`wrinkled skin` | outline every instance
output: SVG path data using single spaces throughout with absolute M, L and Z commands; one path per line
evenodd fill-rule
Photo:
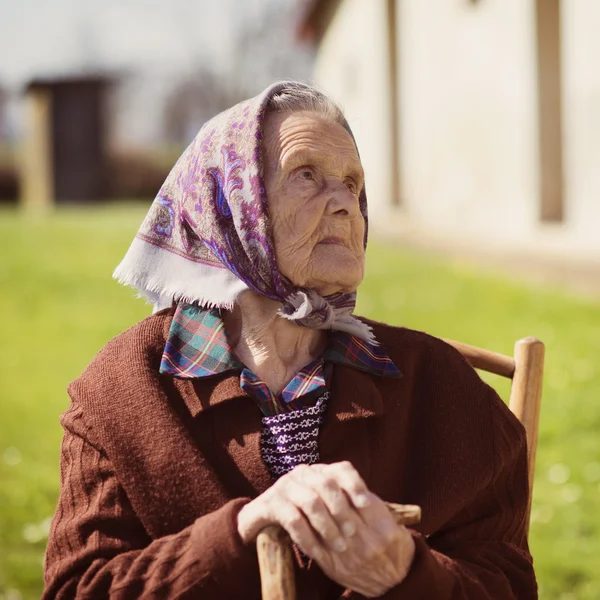
M 301 112 L 297 113 L 276 113 L 268 116 L 265 126 L 265 185 L 279 271 L 296 285 L 316 289 L 322 296 L 341 291 L 354 291 L 362 281 L 364 272 L 364 220 L 359 209 L 358 196 L 364 185 L 364 173 L 354 142 L 348 132 L 341 126 L 312 113 Z
M 414 556 L 414 542 L 406 527 L 397 525 L 383 501 L 369 490 L 349 461 L 327 465 L 319 464 L 299 466 L 283 476 L 265 492 L 242 508 L 238 516 L 238 532 L 245 542 L 253 542 L 261 529 L 270 524 L 277 524 L 284 528 L 303 552 L 316 561 L 327 576 L 344 587 L 360 593 L 367 597 L 378 597 L 401 582 L 407 575 Z
M 358 197 L 363 185 L 363 171 L 353 140 L 343 127 L 310 113 L 281 113 L 268 116 L 265 128 L 265 182 L 279 270 L 296 285 L 314 288 L 322 295 L 355 290 L 362 280 L 364 269 L 364 220 L 359 210 Z M 341 585 L 369 597 L 378 597 L 407 577 L 414 555 L 415 547 L 412 537 L 406 528 L 395 523 L 383 501 L 369 490 L 350 462 L 328 464 L 302 465 L 283 476 L 270 488 L 243 507 L 238 516 L 238 532 L 245 543 L 253 543 L 261 529 L 270 524 L 280 524 L 305 554 L 315 560 L 327 576 Z M 304 329 L 277 317 L 275 306 L 271 307 L 268 300 L 256 294 L 241 298 L 237 311 L 226 323 L 229 336 L 238 342 L 234 348 L 238 357 L 277 393 L 306 362 L 310 347 L 321 354 L 323 331 Z

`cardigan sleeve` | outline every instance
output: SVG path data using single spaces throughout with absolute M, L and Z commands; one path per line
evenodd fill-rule
M 231 598 L 247 597 L 249 590 L 256 590 L 255 596 L 259 595 L 256 555 L 253 547 L 244 545 L 238 534 L 236 525 L 238 512 L 249 499 L 240 498 L 230 501 L 217 510 L 199 518 L 192 524 L 177 533 L 152 540 L 136 515 L 105 454 L 85 437 L 85 428 L 74 414 L 76 410 L 72 407 L 63 417 L 64 436 L 61 448 L 61 491 L 46 550 L 44 599 L 57 598 L 185 598 L 192 597 Z
M 537 600 L 537 587 L 531 556 L 528 549 L 526 528 L 528 500 L 527 451 L 524 430 L 508 409 L 493 393 L 490 404 L 493 423 L 495 458 L 482 457 L 480 470 L 491 469 L 495 462 L 495 473 L 491 483 L 467 502 L 464 508 L 439 531 L 427 538 L 411 530 L 416 547 L 415 556 L 409 573 L 403 581 L 381 597 L 387 600 L 493 600 L 500 598 L 504 600 Z M 361 599 L 360 594 L 346 592 L 344 598 Z

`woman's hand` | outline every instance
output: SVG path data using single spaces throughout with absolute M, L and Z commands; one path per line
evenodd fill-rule
M 264 527 L 276 523 L 286 530 L 292 539 L 306 555 L 316 560 L 326 575 L 334 581 L 367 597 L 377 597 L 402 581 L 407 575 L 414 556 L 414 543 L 408 529 L 397 524 L 383 501 L 369 490 L 350 462 L 342 462 L 329 465 L 301 465 L 282 477 L 265 492 L 245 506 L 238 515 L 238 532 L 245 542 L 252 542 Z

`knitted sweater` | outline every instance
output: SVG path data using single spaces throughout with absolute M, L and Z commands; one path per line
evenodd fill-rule
M 204 379 L 182 380 L 159 374 L 159 364 L 173 313 L 168 309 L 150 317 L 113 339 L 69 388 L 72 404 L 61 419 L 64 430 L 61 457 L 61 492 L 47 545 L 44 598 L 170 598 L 259 599 L 260 589 L 255 547 L 242 543 L 235 522 L 242 506 L 273 483 L 260 453 L 261 411 L 239 386 L 239 376 L 231 373 Z M 421 505 L 423 522 L 412 530 L 416 546 L 415 558 L 406 580 L 382 596 L 388 600 L 537 599 L 537 588 L 525 532 L 528 494 L 525 433 L 517 420 L 457 351 L 440 340 L 416 331 L 371 322 L 375 335 L 404 375 L 401 379 L 380 378 L 338 364 L 333 368 L 330 399 L 319 437 L 321 462 L 350 461 L 374 493 L 391 502 Z M 296 575 L 299 599 L 361 598 L 328 580 L 315 563 L 298 563 Z

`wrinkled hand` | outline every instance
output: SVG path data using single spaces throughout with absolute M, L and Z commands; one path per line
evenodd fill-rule
M 413 539 L 406 528 L 397 524 L 383 501 L 369 490 L 350 462 L 329 464 L 301 465 L 282 477 L 265 492 L 245 506 L 238 515 L 238 532 L 245 542 L 252 542 L 266 525 L 279 524 L 304 553 L 316 561 L 327 576 L 341 585 L 368 597 L 380 596 L 403 580 L 409 571 L 415 552 Z

